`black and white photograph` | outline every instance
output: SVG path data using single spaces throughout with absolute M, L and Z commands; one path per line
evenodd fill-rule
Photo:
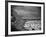
M 33 34 L 37 33 L 35 34 L 39 33 L 37 34 L 45 32 L 44 31 L 44 16 L 43 18 L 44 14 L 43 16 L 44 12 L 44 9 L 43 11 L 44 5 L 42 4 L 35 4 L 29 3 L 31 4 L 27 3 L 20 3 L 12 2 L 8 2 L 8 35 L 12 35 L 23 34 Z
M 15 6 L 11 5 L 11 31 L 31 31 L 35 30 L 33 31 L 37 30 L 41 30 L 41 7 L 28 6 L 17 6 L 13 5 Z

